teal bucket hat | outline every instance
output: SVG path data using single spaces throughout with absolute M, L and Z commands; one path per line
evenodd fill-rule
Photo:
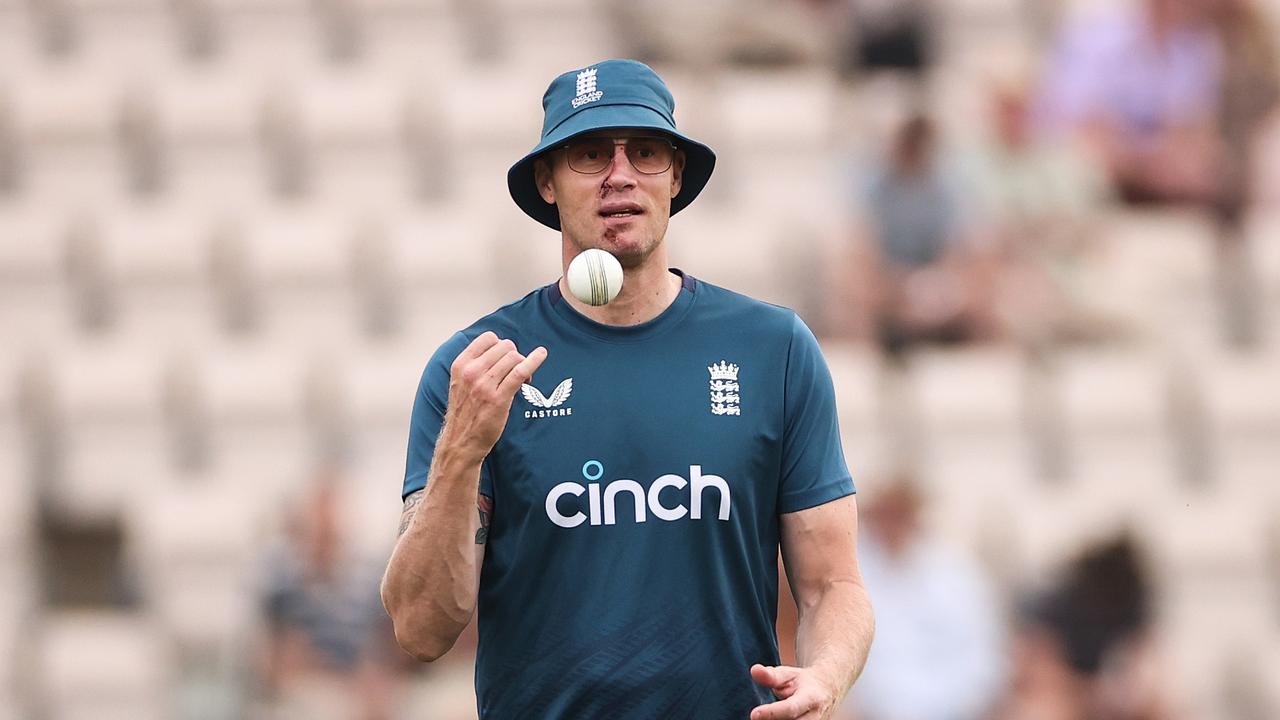
M 581 134 L 595 130 L 613 128 L 637 128 L 658 130 L 673 137 L 673 143 L 687 155 L 680 192 L 671 200 L 671 216 L 687 207 L 706 185 L 715 166 L 715 154 L 710 148 L 683 135 L 676 128 L 674 117 L 674 99 L 662 79 L 647 65 L 633 60 L 613 59 L 562 74 L 553 80 L 543 96 L 544 118 L 541 140 L 533 150 L 510 168 L 507 175 L 509 191 L 516 204 L 530 217 L 555 230 L 560 230 L 559 212 L 555 205 L 547 203 L 538 193 L 533 172 L 534 162 L 539 155 Z

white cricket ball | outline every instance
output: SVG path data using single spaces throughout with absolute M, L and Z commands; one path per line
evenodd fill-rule
M 623 282 L 623 270 L 618 260 L 606 250 L 591 248 L 582 252 L 571 261 L 567 271 L 567 283 L 572 294 L 583 302 L 593 306 L 602 306 L 613 300 L 620 292 Z

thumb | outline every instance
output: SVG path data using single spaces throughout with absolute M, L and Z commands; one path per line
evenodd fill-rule
M 786 673 L 787 668 L 765 666 L 761 664 L 754 664 L 750 670 L 752 678 L 757 684 L 772 688 L 777 688 L 785 684 L 790 678 L 790 673 Z

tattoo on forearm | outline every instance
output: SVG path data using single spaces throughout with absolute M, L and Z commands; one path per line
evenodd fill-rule
M 415 492 L 405 499 L 398 536 L 403 535 L 407 530 L 416 514 L 417 510 L 425 495 L 425 490 L 420 490 Z
M 475 541 L 476 544 L 485 544 L 487 541 L 490 523 L 491 523 L 493 502 L 489 495 L 479 494 L 477 498 L 477 506 L 480 522 L 480 526 L 476 532 Z

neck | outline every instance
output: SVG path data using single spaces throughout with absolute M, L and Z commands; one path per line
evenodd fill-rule
M 570 292 L 564 274 L 558 284 L 564 300 L 585 316 L 599 323 L 616 326 L 631 326 L 641 324 L 657 317 L 674 302 L 681 289 L 681 279 L 667 269 L 666 254 L 658 249 L 639 266 L 623 269 L 623 287 L 616 298 L 604 306 L 594 307 L 582 302 Z M 567 272 L 568 264 L 577 254 L 566 246 L 563 261 L 563 274 Z

